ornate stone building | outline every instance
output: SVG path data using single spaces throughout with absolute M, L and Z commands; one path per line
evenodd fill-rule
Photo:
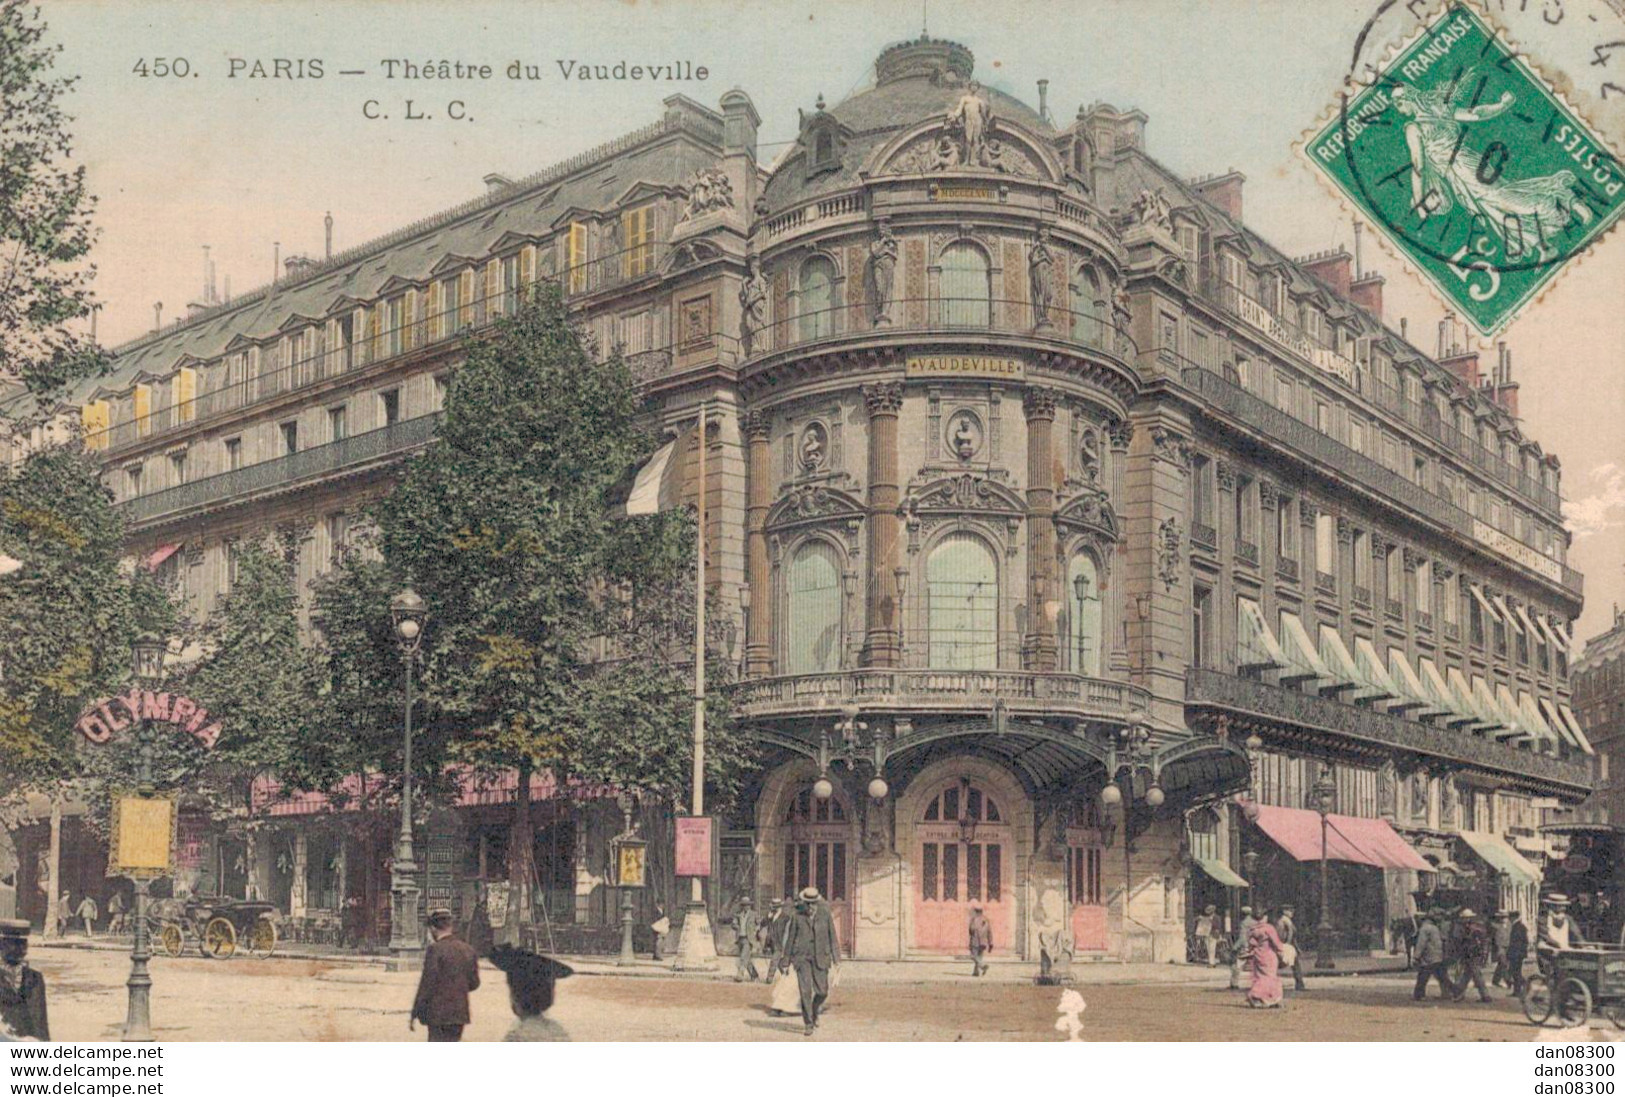
M 769 166 L 756 159 L 757 115 L 744 92 L 728 92 L 716 112 L 676 95 L 657 124 L 360 249 L 290 270 L 286 281 L 122 347 L 118 374 L 81 398 L 83 422 L 136 529 L 135 552 L 183 586 L 202 613 L 230 580 L 233 543 L 288 522 L 311 530 L 300 566 L 313 576 L 344 546 L 348 517 L 430 433 L 458 333 L 502 313 L 530 280 L 556 277 L 597 338 L 634 356 L 657 418 L 676 429 L 706 408 L 708 540 L 718 605 L 740 625 L 741 709 L 764 746 L 764 766 L 722 834 L 714 906 L 816 885 L 833 902 L 846 948 L 862 957 L 959 952 L 970 906 L 988 909 L 998 954 L 1036 959 L 1042 943 L 1091 955 L 1183 960 L 1189 919 L 1204 900 L 1239 906 L 1248 874 L 1258 902 L 1294 900 L 1311 926 L 1320 901 L 1302 857 L 1307 795 L 1323 774 L 1336 793 L 1338 946 L 1373 947 L 1416 889 L 1475 879 L 1509 903 L 1528 897 L 1527 862 L 1506 840 L 1545 803 L 1578 801 L 1591 786 L 1590 748 L 1567 714 L 1569 623 L 1580 609 L 1581 578 L 1565 565 L 1557 462 L 1520 432 L 1506 352 L 1487 379 L 1452 331 L 1431 356 L 1382 323 L 1381 281 L 1340 252 L 1292 260 L 1244 225 L 1240 175 L 1181 180 L 1148 153 L 1145 114 L 1096 103 L 1064 123 L 976 80 L 969 49 L 925 37 L 884 50 L 871 89 L 801 114 L 798 139 Z

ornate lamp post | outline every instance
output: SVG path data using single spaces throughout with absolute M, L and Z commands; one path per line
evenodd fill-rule
M 1321 817 L 1321 846 L 1319 903 L 1320 911 L 1317 929 L 1317 955 L 1315 966 L 1316 970 L 1331 970 L 1336 967 L 1331 958 L 1331 941 L 1333 930 L 1330 914 L 1328 843 L 1328 817 L 1335 808 L 1337 788 L 1329 766 L 1322 763 L 1319 775 L 1310 792 L 1311 805 Z
M 426 615 L 425 602 L 408 587 L 390 601 L 390 609 L 405 668 L 404 744 L 400 827 L 391 866 L 391 949 L 395 970 L 410 969 L 420 962 L 422 949 L 419 925 L 419 889 L 416 879 L 417 869 L 413 845 L 412 820 L 412 669 L 421 641 Z
M 634 921 L 632 890 L 644 886 L 644 842 L 634 837 L 632 815 L 636 802 L 635 796 L 629 790 L 617 793 L 617 804 L 623 812 L 623 831 L 612 847 L 615 860 L 615 881 L 621 893 L 621 915 L 622 937 L 620 954 L 616 962 L 618 966 L 629 966 L 635 963 L 633 932 Z
M 130 974 L 127 981 L 127 1019 L 123 1036 L 124 1041 L 149 1042 L 153 1039 L 150 1024 L 150 999 L 152 982 L 147 965 L 151 955 L 147 915 L 150 878 L 137 874 L 132 880 L 135 889 L 134 924 Z M 132 669 L 135 682 L 146 687 L 154 687 L 162 678 L 167 644 L 162 638 L 145 632 L 132 644 Z M 140 720 L 136 725 L 138 795 L 151 796 L 154 791 L 151 767 L 151 748 L 146 720 Z
M 1165 795 L 1160 786 L 1160 774 L 1149 758 L 1150 728 L 1137 724 L 1121 729 L 1121 747 L 1114 747 L 1108 761 L 1109 778 L 1101 793 L 1102 803 L 1108 806 L 1122 804 L 1124 849 L 1125 879 L 1123 902 L 1124 956 L 1128 956 L 1128 930 L 1132 884 L 1131 820 L 1134 777 L 1137 771 L 1144 769 L 1151 779 L 1144 798 L 1148 806 L 1154 809 L 1165 803 Z M 1127 797 L 1117 782 L 1117 774 L 1127 770 Z

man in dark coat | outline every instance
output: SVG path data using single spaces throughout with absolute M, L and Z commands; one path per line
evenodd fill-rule
M 1511 926 L 1505 957 L 1513 997 L 1521 997 L 1525 988 L 1523 970 L 1530 946 L 1529 931 L 1520 911 L 1514 910 L 1510 913 Z
M 984 957 L 993 947 L 991 926 L 980 904 L 972 905 L 972 912 L 968 925 L 968 943 L 973 962 L 973 975 L 981 976 L 989 969 Z
M 836 949 L 832 918 L 820 916 L 817 909 L 820 905 L 816 889 L 808 888 L 800 894 L 787 926 L 778 963 L 782 971 L 794 966 L 798 978 L 805 1035 L 810 1036 L 817 1027 L 819 1012 L 829 992 L 829 969 L 834 961 Z
M 1489 958 L 1490 940 L 1487 929 L 1470 908 L 1465 908 L 1458 914 L 1458 923 L 1461 927 L 1459 948 L 1463 969 L 1461 978 L 1455 987 L 1452 997 L 1456 1001 L 1463 1001 L 1469 981 L 1476 989 L 1481 1002 L 1487 1003 L 1491 1000 L 1484 981 L 1483 969 Z
M 430 911 L 428 923 L 432 940 L 425 953 L 420 981 L 409 1022 L 409 1029 L 415 1028 L 415 1022 L 420 1020 L 427 1026 L 429 1042 L 460 1042 L 463 1029 L 470 1021 L 469 994 L 480 986 L 477 955 L 469 945 L 455 936 L 452 914 L 448 909 Z
M 753 958 L 758 932 L 758 922 L 752 898 L 748 895 L 740 897 L 734 921 L 735 938 L 738 951 L 737 955 L 735 981 L 757 981 L 759 977 Z
M 45 982 L 42 976 L 26 963 L 30 925 L 26 920 L 0 920 L 0 1034 L 18 1039 L 49 1040 Z

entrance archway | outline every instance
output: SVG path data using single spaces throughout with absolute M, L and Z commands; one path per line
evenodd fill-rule
M 769 779 L 758 802 L 760 872 L 757 878 L 765 896 L 780 895 L 791 898 L 806 887 L 816 887 L 830 905 L 842 953 L 851 954 L 854 931 L 854 871 L 859 848 L 857 825 L 852 803 L 837 780 L 834 793 L 828 800 L 819 800 L 812 792 L 818 773 L 810 763 L 794 762 L 782 768 Z
M 994 794 L 969 776 L 963 775 L 938 784 L 916 822 L 913 847 L 915 947 L 936 952 L 963 953 L 968 947 L 967 926 L 973 907 L 981 906 L 991 924 L 994 950 L 1009 953 L 1015 942 L 1015 866 L 1013 832 L 1004 806 Z

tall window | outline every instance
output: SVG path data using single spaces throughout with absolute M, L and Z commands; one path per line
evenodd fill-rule
M 566 234 L 566 254 L 565 259 L 569 294 L 584 292 L 589 285 L 587 262 L 587 228 L 584 223 L 574 222 L 569 227 Z
M 1210 659 L 1211 645 L 1210 630 L 1212 623 L 1212 590 L 1205 587 L 1193 587 L 1192 599 L 1191 638 L 1191 664 L 1198 667 L 1207 666 Z
M 1294 500 L 1290 496 L 1280 495 L 1277 504 L 1277 542 L 1276 546 L 1278 557 L 1282 559 L 1296 559 L 1297 514 Z
M 403 294 L 388 299 L 384 338 L 384 354 L 392 356 L 401 353 L 403 346 L 405 310 L 405 298 Z
M 655 207 L 651 204 L 622 212 L 621 218 L 622 238 L 624 249 L 622 260 L 622 273 L 627 279 L 641 277 L 653 269 Z
M 841 589 L 839 559 L 834 548 L 824 542 L 812 541 L 803 545 L 792 558 L 788 574 L 788 624 L 786 664 L 790 674 L 806 674 L 838 670 L 840 665 L 841 619 Z
M 343 405 L 328 409 L 329 433 L 329 442 L 336 442 L 344 440 L 347 436 L 347 408 Z
M 941 293 L 944 323 L 948 326 L 985 327 L 991 324 L 991 296 L 989 263 L 982 250 L 967 244 L 956 244 L 946 249 L 941 256 Z
M 1192 499 L 1192 520 L 1194 524 L 1210 527 L 1214 526 L 1213 472 L 1211 459 L 1203 455 L 1197 454 L 1192 457 L 1191 483 Z
M 1101 586 L 1095 562 L 1085 554 L 1073 557 L 1069 567 L 1065 592 L 1068 603 L 1065 664 L 1078 674 L 1095 677 L 1101 674 L 1101 651 L 1103 630 Z
M 1073 340 L 1086 343 L 1098 344 L 1103 340 L 1105 319 L 1108 314 L 1108 308 L 1104 283 L 1093 267 L 1085 267 L 1071 287 L 1073 295 L 1071 322 Z
M 1365 531 L 1355 531 L 1352 540 L 1353 564 L 1353 580 L 1356 586 L 1370 592 L 1372 577 L 1372 563 L 1369 538 Z
M 985 543 L 973 534 L 955 532 L 934 548 L 927 562 L 927 636 L 930 666 L 951 669 L 995 669 L 997 665 L 997 577 L 994 556 Z
M 1336 557 L 1335 516 L 1325 513 L 1320 513 L 1316 515 L 1315 532 L 1316 564 L 1317 570 L 1336 575 Z
M 1433 613 L 1433 582 L 1431 561 L 1422 561 L 1414 572 L 1414 583 L 1413 604 L 1418 613 L 1429 614 Z
M 515 254 L 504 257 L 501 262 L 501 278 L 502 292 L 500 308 L 503 313 L 512 314 L 517 311 L 518 298 L 520 287 L 519 256 Z
M 1237 541 L 1257 544 L 1256 537 L 1254 499 L 1255 483 L 1251 477 L 1240 475 L 1236 477 L 1233 499 L 1234 515 L 1234 535 Z
M 224 443 L 226 467 L 228 471 L 234 471 L 242 467 L 242 456 L 243 450 L 241 437 L 227 438 Z
M 835 267 L 827 258 L 815 257 L 803 264 L 800 271 L 798 300 L 799 334 L 800 340 L 810 340 L 827 336 L 833 332 L 833 315 Z

